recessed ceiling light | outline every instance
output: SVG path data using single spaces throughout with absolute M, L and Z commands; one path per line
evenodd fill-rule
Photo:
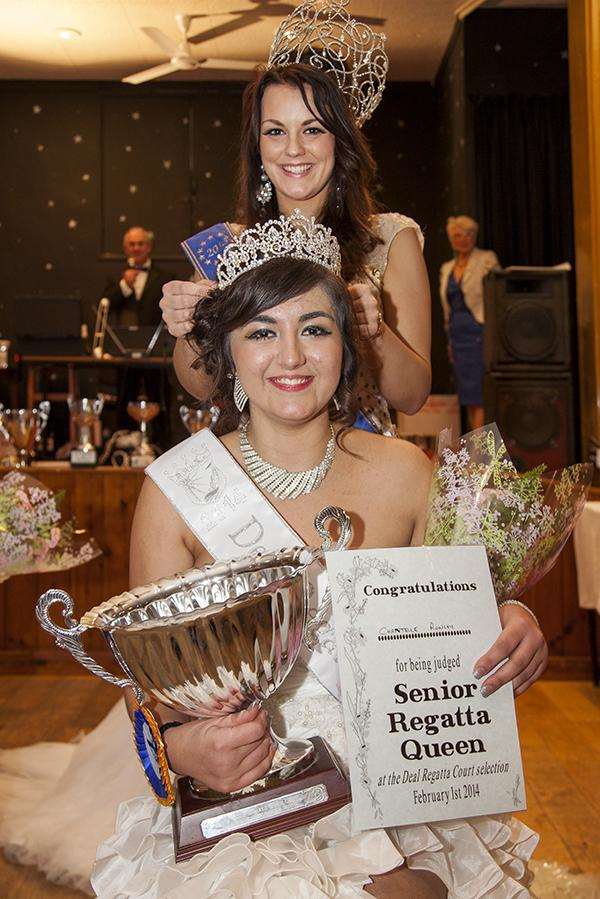
M 55 29 L 56 34 L 63 40 L 67 41 L 76 39 L 82 36 L 82 34 L 79 30 L 71 28 L 64 27 L 60 27 Z

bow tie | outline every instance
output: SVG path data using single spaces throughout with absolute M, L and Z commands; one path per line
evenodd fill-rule
M 137 271 L 148 271 L 150 268 L 150 264 L 148 261 L 148 263 L 133 265 L 132 267 Z

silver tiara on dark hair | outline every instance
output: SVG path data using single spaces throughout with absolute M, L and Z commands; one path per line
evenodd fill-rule
M 330 228 L 317 223 L 314 217 L 307 218 L 297 209 L 289 216 L 281 215 L 278 219 L 274 219 L 245 230 L 228 245 L 219 256 L 216 277 L 219 288 L 227 287 L 246 271 L 253 269 L 272 259 L 279 258 L 291 258 L 316 262 L 339 276 L 341 269 L 341 258 L 339 245 Z
M 285 66 L 297 63 L 309 64 L 315 68 L 332 73 L 345 96 L 359 128 L 370 117 L 380 101 L 383 93 L 389 62 L 384 49 L 385 35 L 374 32 L 369 26 L 351 18 L 346 9 L 350 0 L 304 0 L 280 25 L 275 34 L 268 61 L 268 67 Z

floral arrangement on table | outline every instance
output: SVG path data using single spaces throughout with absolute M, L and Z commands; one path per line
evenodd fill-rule
M 74 520 L 64 520 L 59 508 L 64 492 L 55 493 L 33 477 L 16 471 L 12 471 L 0 479 L 0 583 L 13 575 L 69 569 L 85 563 L 100 555 L 101 551 L 92 537 L 85 537 L 86 531 L 76 529 Z
M 541 579 L 555 563 L 583 508 L 593 472 L 592 464 L 576 464 L 548 474 L 543 465 L 524 473 L 517 472 L 496 424 L 491 424 L 465 435 L 453 446 L 449 445 L 448 431 L 441 433 L 431 486 L 424 543 L 428 545 L 485 545 L 497 600 L 514 599 Z

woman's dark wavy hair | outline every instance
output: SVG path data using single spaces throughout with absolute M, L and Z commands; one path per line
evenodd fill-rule
M 242 220 L 248 226 L 278 217 L 280 213 L 274 190 L 272 200 L 263 206 L 256 200 L 256 193 L 260 185 L 260 164 L 261 105 L 265 90 L 271 84 L 292 85 L 299 90 L 308 109 L 335 138 L 335 163 L 326 204 L 320 222 L 330 227 L 339 241 L 342 255 L 342 276 L 347 283 L 363 274 L 366 257 L 381 240 L 371 228 L 371 217 L 377 210 L 373 195 L 376 173 L 376 165 L 366 140 L 359 129 L 342 93 L 331 74 L 300 63 L 282 67 L 274 67 L 258 72 L 254 80 L 244 90 L 238 192 L 239 209 Z M 315 108 L 311 107 L 307 93 L 309 86 L 312 90 Z
M 345 425 L 338 433 L 338 440 L 355 419 L 358 408 L 356 392 L 357 358 L 357 346 L 354 317 L 346 286 L 342 280 L 326 268 L 312 261 L 286 258 L 276 258 L 242 274 L 230 285 L 222 289 L 215 288 L 198 303 L 195 310 L 193 327 L 188 337 L 189 343 L 199 355 L 193 367 L 203 366 L 214 381 L 213 398 L 222 409 L 216 433 L 225 433 L 238 427 L 240 416 L 233 399 L 235 369 L 230 349 L 230 333 L 276 305 L 305 293 L 315 287 L 321 287 L 329 298 L 342 339 L 343 349 L 341 376 L 335 395 L 339 408 L 330 402 L 330 418 Z

